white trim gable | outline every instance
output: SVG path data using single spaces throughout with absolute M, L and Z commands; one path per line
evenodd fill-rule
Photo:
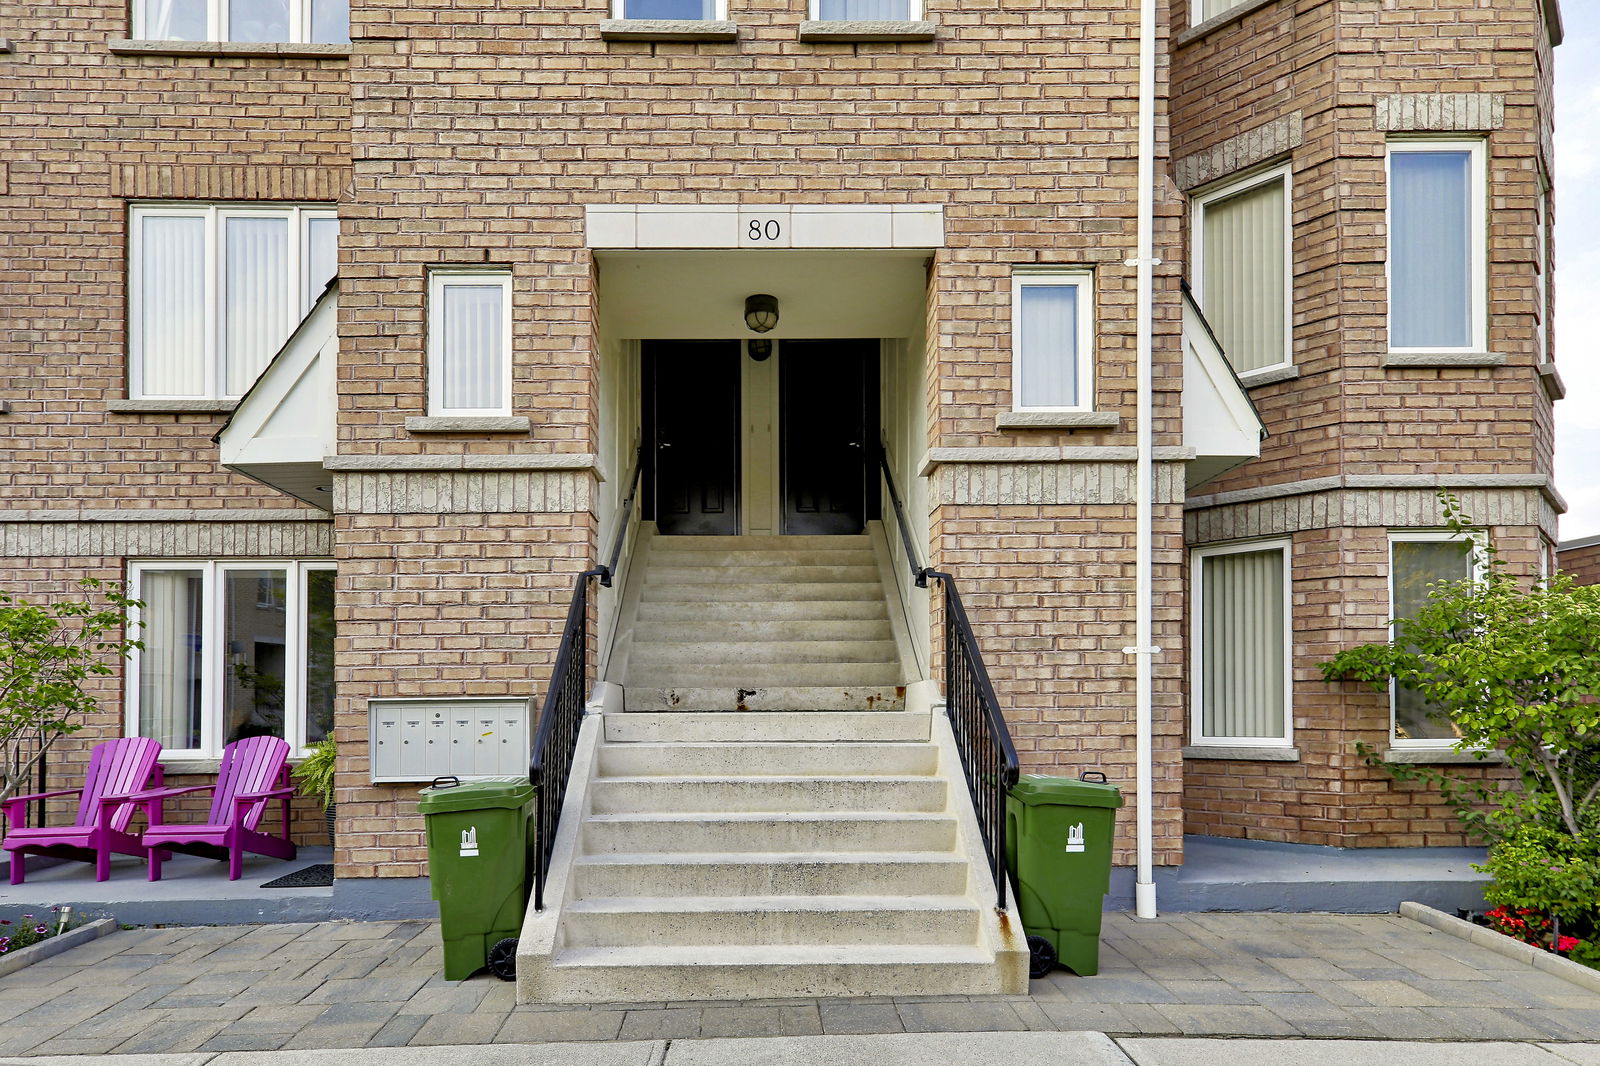
M 1194 300 L 1185 292 L 1182 339 L 1184 366 L 1183 408 L 1183 446 L 1194 449 L 1196 456 L 1186 467 L 1186 486 L 1191 493 L 1196 487 L 1260 455 L 1260 444 L 1265 435 L 1264 425 Z

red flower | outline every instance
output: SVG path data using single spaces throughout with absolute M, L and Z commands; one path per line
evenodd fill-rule
M 1569 952 L 1579 946 L 1581 942 L 1579 938 L 1568 936 L 1562 936 L 1557 939 L 1555 947 L 1555 951 L 1563 953 Z

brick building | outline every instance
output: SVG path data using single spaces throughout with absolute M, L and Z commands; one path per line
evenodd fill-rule
M 1449 724 L 1406 700 L 1322 682 L 1316 664 L 1343 646 L 1374 639 L 1437 578 L 1471 573 L 1472 551 L 1442 531 L 1437 490 L 1454 491 L 1516 566 L 1548 567 L 1562 505 L 1552 483 L 1553 401 L 1561 396 L 1550 331 L 1552 50 L 1561 38 L 1555 0 L 1152 0 L 1154 53 L 1142 56 L 1139 0 L 960 8 L 933 0 L 617 0 L 612 7 L 569 0 L 228 0 L 97 1 L 63 7 L 11 5 L 0 28 L 0 200 L 13 224 L 0 273 L 0 434 L 6 446 L 0 585 L 35 599 L 68 595 L 82 576 L 131 580 L 145 605 L 144 652 L 105 684 L 87 739 L 137 732 L 162 740 L 179 780 L 205 781 L 227 740 L 252 731 L 339 741 L 339 891 L 426 873 L 417 786 L 464 763 L 383 755 L 382 737 L 477 713 L 520 763 L 528 703 L 548 686 L 576 576 L 627 538 L 617 583 L 591 604 L 595 679 L 616 684 L 626 711 L 917 708 L 936 700 L 946 612 L 938 593 L 914 588 L 875 450 L 906 505 L 912 553 L 958 581 L 1024 772 L 1102 770 L 1129 792 L 1116 861 L 1179 867 L 1185 834 L 1370 848 L 1461 843 L 1447 810 L 1362 765 L 1356 741 L 1411 759 L 1451 760 Z M 833 580 L 877 613 L 762 614 Z M 782 535 L 854 537 L 835 562 L 783 554 Z M 672 631 L 697 618 L 728 623 L 673 646 Z M 649 602 L 747 603 L 678 616 Z M 318 840 L 318 811 L 303 809 L 297 833 Z M 1148 463 L 1150 508 L 1140 517 L 1139 469 Z M 640 506 L 624 512 L 639 462 Z
M 1557 564 L 1561 570 L 1571 574 L 1578 581 L 1585 584 L 1600 584 L 1600 536 L 1591 536 L 1564 542 L 1558 547 Z

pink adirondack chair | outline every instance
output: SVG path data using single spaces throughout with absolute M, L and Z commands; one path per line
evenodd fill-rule
M 262 736 L 237 741 L 224 748 L 216 784 L 143 791 L 132 797 L 145 810 L 148 827 L 141 837 L 148 859 L 148 881 L 160 881 L 164 852 L 175 851 L 228 860 L 230 881 L 240 879 L 244 852 L 289 859 L 296 857 L 296 848 L 289 838 L 289 798 L 292 794 L 287 769 L 288 744 L 280 738 Z M 195 824 L 166 824 L 160 807 L 167 798 L 203 790 L 213 790 L 213 800 L 206 822 Z M 273 797 L 281 800 L 283 837 L 272 836 L 257 830 Z
M 0 847 L 10 853 L 10 884 L 24 884 L 25 854 L 31 853 L 95 863 L 96 881 L 108 880 L 112 853 L 146 858 L 147 846 L 126 830 L 136 807 L 129 795 L 162 783 L 162 769 L 157 762 L 162 746 L 153 739 L 133 737 L 105 741 L 93 747 L 83 788 L 59 790 L 13 797 L 3 804 L 3 813 L 9 828 Z M 75 821 L 71 827 L 26 827 L 28 803 L 75 793 L 81 796 Z

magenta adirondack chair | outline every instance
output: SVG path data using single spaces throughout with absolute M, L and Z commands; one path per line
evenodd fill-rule
M 11 797 L 0 807 L 9 827 L 0 848 L 10 852 L 10 884 L 24 884 L 26 852 L 95 863 L 96 881 L 108 880 L 112 853 L 147 857 L 146 844 L 126 831 L 136 807 L 129 795 L 161 783 L 160 743 L 152 739 L 133 737 L 104 741 L 92 749 L 84 787 Z M 74 794 L 81 795 L 75 822 L 69 827 L 26 827 L 28 803 Z
M 141 838 L 148 858 L 148 881 L 160 881 L 164 852 L 175 851 L 228 860 L 230 881 L 241 877 L 243 853 L 248 852 L 292 860 L 296 855 L 296 847 L 288 838 L 290 788 L 287 764 L 289 745 L 280 738 L 262 736 L 233 742 L 224 749 L 216 785 L 164 788 L 141 792 L 132 797 L 145 810 L 148 826 Z M 163 821 L 161 806 L 167 798 L 203 790 L 214 790 L 213 800 L 206 822 L 194 824 L 168 824 Z M 283 836 L 277 837 L 257 831 L 273 798 L 281 799 Z

